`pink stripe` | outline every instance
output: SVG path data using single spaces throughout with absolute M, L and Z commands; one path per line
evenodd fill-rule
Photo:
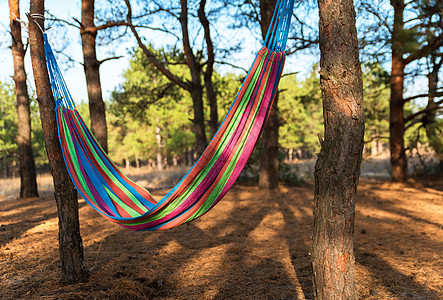
M 223 151 L 220 157 L 208 175 L 189 197 L 172 212 L 166 216 L 154 221 L 127 227 L 133 230 L 139 230 L 155 226 L 172 219 L 190 207 L 194 202 L 198 200 L 200 196 L 214 181 L 213 179 L 218 176 L 219 172 L 230 156 L 229 155 L 242 134 L 246 122 L 248 118 L 248 114 L 244 113 L 241 118 L 240 124 L 236 128 L 234 133 L 227 146 Z M 261 106 L 252 130 L 239 161 L 236 166 L 227 184 L 222 191 L 223 195 L 227 192 L 226 186 L 228 185 L 232 186 L 246 163 L 254 147 L 261 129 L 263 120 L 266 116 L 266 112 L 274 85 L 279 63 L 273 63 L 274 59 L 269 60 L 271 71 L 268 83 L 266 87 Z M 261 85 L 258 85 L 254 90 L 251 99 L 252 101 L 247 104 L 251 106 L 256 97 Z M 264 67 L 261 72 L 262 84 L 266 81 L 265 74 L 269 67 Z M 216 204 L 221 198 L 222 197 L 217 197 Z M 277 53 L 278 59 L 280 55 Z M 141 222 L 141 219 L 136 220 Z M 270 51 L 269 56 L 272 54 Z M 240 168 L 237 167 L 241 164 Z M 251 142 L 251 137 L 253 137 Z

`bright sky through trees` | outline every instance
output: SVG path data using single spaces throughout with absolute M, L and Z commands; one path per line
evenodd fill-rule
M 79 29 L 65 25 L 65 29 L 53 29 L 48 31 L 48 36 L 55 51 L 63 51 L 63 55 L 55 53 L 75 102 L 87 101 L 86 85 L 83 68 L 79 63 L 69 63 L 64 54 L 77 62 L 83 62 Z M 120 41 L 97 47 L 98 60 L 111 56 L 122 56 L 122 58 L 104 63 L 100 69 L 101 78 L 105 100 L 109 99 L 110 93 L 123 81 L 122 74 L 124 70 L 128 68 L 131 56 L 129 52 L 136 44 L 132 36 L 128 32 L 127 36 Z M 259 32 L 252 32 L 247 29 L 230 29 L 222 22 L 218 22 L 215 29 L 227 38 L 221 43 L 230 42 L 230 38 L 238 40 L 242 39 L 242 51 L 228 56 L 228 62 L 247 69 L 255 54 L 261 46 Z M 298 76 L 304 78 L 309 74 L 312 64 L 319 60 L 317 47 L 312 51 L 301 51 L 294 55 L 290 55 L 286 63 L 285 72 L 299 72 Z M 46 10 L 59 19 L 71 21 L 75 18 L 80 19 L 80 7 L 81 1 L 68 1 L 46 0 Z M 9 82 L 13 73 L 12 61 L 10 57 L 10 34 L 3 34 L 0 38 L 0 81 Z M 426 92 L 427 88 L 427 79 L 422 76 L 407 82 L 405 96 Z M 0 30 L 5 33 L 9 32 L 9 10 L 7 1 L 0 1 Z M 162 46 L 168 39 L 157 32 L 150 33 L 148 39 L 156 48 Z M 28 82 L 34 91 L 29 53 L 26 53 L 25 63 L 28 76 Z M 20 1 L 21 19 L 27 21 L 26 14 L 29 10 L 29 1 Z M 241 74 L 240 70 L 224 65 L 216 65 L 217 70 L 222 73 L 227 72 Z M 366 22 L 370 21 L 358 15 L 357 26 L 362 26 Z M 318 18 L 317 10 L 314 10 L 312 20 L 314 25 Z M 386 61 L 384 67 L 389 70 L 390 61 Z M 101 1 L 97 1 L 97 9 L 102 5 Z M 22 31 L 25 39 L 27 36 L 26 31 Z M 190 25 L 190 31 L 194 30 Z
M 48 37 L 55 52 L 62 50 L 63 54 L 55 54 L 63 72 L 65 79 L 76 102 L 87 101 L 86 85 L 83 68 L 78 62 L 82 62 L 82 54 L 79 29 L 67 26 L 63 29 L 48 29 Z M 111 56 L 124 56 L 119 59 L 106 62 L 101 66 L 100 71 L 105 100 L 109 99 L 110 93 L 123 81 L 122 74 L 124 70 L 128 68 L 131 56 L 129 52 L 137 44 L 129 32 L 123 40 L 106 45 L 97 47 L 98 60 Z M 222 28 L 219 23 L 216 29 L 220 32 L 230 32 L 226 35 L 226 40 L 221 42 L 229 42 L 229 39 L 243 39 L 241 51 L 229 56 L 228 62 L 247 69 L 261 46 L 258 32 L 253 34 L 247 29 L 234 29 Z M 80 19 L 80 7 L 81 1 L 68 1 L 46 0 L 46 10 L 58 18 L 75 23 L 72 18 Z M 0 39 L 0 81 L 8 81 L 13 72 L 12 62 L 10 58 L 10 34 L 4 34 Z M 298 72 L 303 75 L 308 74 L 311 66 L 317 59 L 316 55 L 306 53 L 288 58 L 285 72 Z M 0 28 L 5 33 L 9 31 L 8 1 L 0 1 Z M 163 46 L 166 39 L 156 31 L 147 38 L 156 47 Z M 34 90 L 29 53 L 27 53 L 25 62 L 28 75 L 28 83 Z M 26 14 L 29 10 L 29 1 L 20 1 L 20 7 L 21 19 L 27 21 Z M 217 65 L 216 68 L 222 73 L 228 72 L 239 74 L 244 72 L 228 66 Z M 64 55 L 71 58 L 78 63 L 69 62 Z M 24 39 L 28 34 L 23 31 Z M 97 1 L 98 10 L 101 1 Z M 190 30 L 193 30 L 190 23 Z

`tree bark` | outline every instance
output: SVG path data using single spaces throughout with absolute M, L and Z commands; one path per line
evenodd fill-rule
M 428 76 L 428 86 L 429 92 L 427 109 L 431 109 L 426 112 L 423 118 L 423 124 L 425 128 L 426 134 L 431 146 L 434 150 L 439 161 L 439 165 L 437 171 L 436 169 L 436 174 L 443 174 L 443 143 L 441 137 L 443 132 L 442 128 L 439 128 L 439 125 L 436 121 L 436 115 L 437 113 L 435 99 L 435 95 L 437 91 L 439 79 L 439 72 L 441 67 L 443 63 L 443 57 L 437 63 L 437 59 L 435 56 L 431 56 L 432 69 Z
M 106 108 L 102 97 L 102 93 L 99 68 L 100 68 L 100 63 L 97 59 L 96 50 L 96 44 L 97 28 L 94 23 L 94 8 L 95 0 L 82 0 L 82 12 L 80 33 L 82 42 L 82 48 L 84 60 L 84 66 L 89 102 L 89 107 L 91 119 L 91 128 L 92 132 L 105 152 L 108 152 L 107 132 L 106 113 Z
M 162 161 L 163 160 L 162 153 L 162 149 L 161 133 L 160 127 L 156 126 L 155 132 L 156 136 L 157 146 L 157 169 L 159 170 L 163 170 L 163 166 Z
M 204 120 L 203 94 L 201 86 L 194 85 L 194 87 L 190 91 L 191 98 L 193 103 L 193 121 L 192 119 L 193 125 L 193 131 L 195 135 L 196 141 L 196 150 L 198 157 L 202 154 L 207 145 L 207 140 L 205 131 Z
M 404 27 L 403 14 L 405 6 L 404 0 L 391 0 L 391 4 L 394 9 L 394 21 L 391 41 L 392 39 L 392 63 L 390 87 L 391 91 L 390 106 L 390 140 L 391 162 L 391 176 L 393 181 L 404 182 L 407 178 L 407 162 L 404 144 L 404 103 L 403 99 L 404 77 L 405 75 L 404 70 L 406 65 L 403 58 L 404 50 Z
M 271 109 L 267 123 L 265 125 L 262 138 L 262 146 L 260 156 L 259 187 L 266 189 L 274 189 L 278 187 L 279 168 L 278 153 L 279 149 L 278 140 L 279 122 L 277 110 L 278 99 L 278 93 Z M 260 0 L 260 13 L 261 23 L 260 23 L 263 40 L 264 40 L 271 22 L 274 10 L 276 6 L 276 0 Z
M 209 22 L 206 16 L 205 11 L 206 0 L 200 0 L 200 6 L 198 12 L 198 16 L 201 24 L 202 24 L 204 31 L 205 43 L 206 41 L 208 59 L 206 63 L 206 69 L 203 75 L 204 75 L 205 88 L 210 110 L 210 120 L 209 118 L 210 135 L 211 139 L 214 136 L 218 129 L 218 117 L 217 96 L 214 87 L 212 79 L 215 60 L 214 46 L 213 45 L 210 33 L 210 29 Z
M 20 198 L 38 197 L 36 177 L 36 170 L 32 147 L 31 132 L 31 127 L 30 106 L 26 80 L 27 80 L 24 64 L 24 57 L 25 53 L 22 41 L 20 22 L 15 19 L 20 17 L 19 4 L 19 0 L 9 0 L 10 18 L 10 24 L 12 40 L 12 44 L 11 48 L 13 57 L 14 71 L 15 92 L 17 100 L 18 130 L 17 140 L 20 165 Z
M 352 0 L 342 0 L 338 1 L 318 0 L 320 20 L 319 25 L 319 33 L 321 57 L 320 83 L 322 92 L 325 135 L 315 168 L 314 229 L 312 251 L 312 262 L 316 299 L 357 299 L 354 276 L 354 255 L 353 251 L 354 231 L 355 195 L 358 183 L 364 142 L 364 120 L 362 86 L 362 76 L 359 58 L 354 6 Z
M 278 156 L 279 148 L 278 141 L 279 137 L 278 133 L 279 129 L 279 122 L 277 104 L 278 106 L 278 92 L 277 92 L 266 126 L 264 130 L 262 139 L 261 160 L 259 175 L 259 187 L 263 189 L 268 189 L 272 190 L 278 187 L 278 183 L 279 163 Z
M 29 20 L 29 36 L 32 65 L 36 89 L 46 148 L 54 184 L 54 194 L 57 205 L 59 222 L 59 249 L 62 281 L 66 283 L 72 283 L 86 280 L 86 275 L 83 263 L 83 249 L 79 226 L 77 193 L 72 183 L 64 163 L 61 147 L 59 143 L 57 129 L 56 116 L 54 111 L 55 107 L 55 103 L 51 89 L 46 63 L 43 36 L 41 31 L 37 23 L 44 29 L 44 21 L 38 18 Z M 30 15 L 39 14 L 44 15 L 44 0 L 31 0 L 30 5 Z
M 187 0 L 180 0 L 181 11 L 179 19 L 181 26 L 183 41 L 183 47 L 187 64 L 191 74 L 191 84 L 189 92 L 190 92 L 193 103 L 194 113 L 193 123 L 194 133 L 196 137 L 197 148 L 197 152 L 200 157 L 207 145 L 207 140 L 205 130 L 204 122 L 203 99 L 203 87 L 201 81 L 201 65 L 199 65 L 191 47 L 188 28 L 188 5 Z

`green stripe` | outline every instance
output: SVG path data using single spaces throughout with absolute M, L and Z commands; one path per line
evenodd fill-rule
M 209 162 L 196 177 L 184 192 L 181 194 L 163 209 L 152 215 L 140 221 L 125 225 L 137 225 L 147 223 L 161 218 L 169 214 L 174 210 L 188 197 L 192 194 L 202 181 L 208 174 L 220 156 L 240 123 L 241 117 L 244 113 L 251 99 L 252 93 L 258 81 L 260 75 L 263 69 L 266 58 L 268 51 L 261 58 L 259 65 L 254 73 L 250 83 L 247 87 L 244 95 L 239 104 L 225 133 L 223 134 L 222 139 L 213 156 Z M 220 181 L 224 182 L 223 186 L 225 185 L 233 171 L 233 167 L 231 171 L 227 172 L 229 168 L 227 169 L 221 178 Z M 229 165 L 235 165 L 238 161 L 239 153 L 229 162 Z M 264 88 L 260 97 L 259 98 L 260 103 L 264 92 Z M 243 143 L 243 148 L 236 150 L 238 152 L 244 149 L 244 141 Z M 254 119 L 255 119 L 259 106 L 257 106 Z M 247 131 L 249 131 L 253 123 L 252 121 Z M 267 81 L 269 77 L 267 73 L 267 77 L 263 80 Z M 215 200 L 214 198 L 210 206 Z M 244 140 L 247 136 L 245 134 Z
M 79 119 L 77 118 L 77 114 L 74 114 L 76 121 L 78 124 L 78 126 L 82 132 L 85 139 L 88 144 L 91 151 L 95 159 L 96 159 L 100 166 L 103 171 L 110 177 L 111 181 L 119 187 L 132 201 L 138 207 L 142 210 L 146 212 L 147 210 L 145 206 L 120 182 L 112 173 L 103 162 L 103 161 L 96 150 L 95 149 L 91 142 L 91 141 L 81 125 Z M 98 146 L 98 144 L 94 139 L 94 141 Z M 108 194 L 112 199 L 112 197 L 108 192 Z M 93 136 L 92 134 L 89 136 Z M 93 164 L 92 162 L 91 160 L 91 164 Z
M 98 206 L 98 205 L 87 185 L 85 180 L 82 175 L 82 174 L 75 149 L 74 143 L 72 137 L 69 133 L 69 129 L 64 117 L 63 113 L 61 113 L 62 121 L 64 132 L 64 134 L 69 151 L 68 152 L 70 158 L 71 158 L 75 171 L 75 173 L 84 191 L 94 203 Z M 59 109 L 62 110 L 61 106 Z

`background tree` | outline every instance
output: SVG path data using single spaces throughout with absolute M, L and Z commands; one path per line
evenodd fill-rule
M 18 121 L 16 99 L 15 94 L 15 89 L 12 84 L 0 82 L 0 163 L 2 171 L 2 174 L 4 178 L 16 176 L 16 167 L 20 164 L 18 153 L 17 137 L 18 133 Z M 44 142 L 40 119 L 36 102 L 33 99 L 30 103 L 31 120 L 32 136 L 31 134 L 32 145 L 36 167 L 41 168 L 45 166 L 48 162 Z
M 0 150 L 1 161 L 3 168 L 3 175 L 5 178 L 9 176 L 9 169 L 14 164 L 17 159 L 16 155 L 17 151 L 17 141 L 16 139 L 18 131 L 15 101 L 13 94 L 12 87 L 4 83 L 0 83 Z
M 442 121 L 439 117 L 443 111 L 443 88 L 439 79 L 439 74 L 443 64 L 443 56 L 442 47 L 438 47 L 432 51 L 427 57 L 427 73 L 428 87 L 427 104 L 425 108 L 409 117 L 410 124 L 417 122 L 421 123 L 421 127 L 423 126 L 430 145 L 434 150 L 439 161 L 439 166 L 437 167 L 436 174 L 443 174 L 443 140 Z M 423 17 L 430 26 L 425 28 L 425 33 L 428 40 L 432 40 L 436 36 L 443 35 L 443 6 L 439 1 L 422 0 L 414 3 L 415 9 L 418 10 Z
M 117 41 L 121 41 L 127 28 L 127 24 L 125 19 L 125 15 L 120 9 L 121 3 L 118 1 L 101 1 L 98 9 L 96 9 L 96 0 L 81 0 L 81 21 L 73 17 L 74 22 L 67 20 L 60 19 L 49 13 L 51 16 L 50 20 L 54 22 L 54 26 L 68 26 L 77 28 L 80 32 L 83 57 L 83 61 L 82 65 L 85 73 L 86 83 L 89 102 L 89 113 L 92 117 L 90 120 L 90 126 L 94 135 L 103 149 L 108 153 L 108 132 L 106 118 L 106 105 L 103 98 L 100 75 L 100 66 L 105 62 L 112 60 L 121 58 L 123 56 L 110 56 L 98 61 L 97 52 L 97 46 L 110 46 Z M 77 62 L 71 58 L 67 57 L 69 62 Z M 111 49 L 107 53 L 114 53 Z
M 261 139 L 259 181 L 259 187 L 264 188 L 273 189 L 277 187 L 279 175 L 279 129 L 280 125 L 278 109 L 279 105 L 279 99 L 283 94 L 279 92 L 276 97 Z M 248 1 L 241 0 L 237 1 L 225 1 L 226 5 L 237 8 L 238 12 L 235 17 L 236 21 L 234 27 L 247 28 L 254 32 L 254 27 L 258 27 L 260 38 L 264 40 L 274 12 L 277 1 L 272 0 Z M 317 31 L 311 27 L 307 19 L 312 10 L 312 3 L 309 1 L 296 1 L 294 10 L 298 13 L 293 15 L 291 30 L 289 37 L 289 41 L 286 52 L 287 55 L 293 54 L 298 51 L 305 50 L 310 48 L 318 43 Z
M 443 5 L 441 1 L 426 0 L 418 1 L 390 0 L 392 10 L 386 10 L 383 1 L 361 1 L 363 10 L 370 13 L 375 18 L 375 22 L 369 22 L 371 26 L 366 26 L 366 31 L 363 35 L 363 46 L 365 46 L 365 52 L 371 52 L 385 61 L 389 59 L 387 53 L 389 52 L 391 60 L 390 89 L 391 93 L 390 100 L 390 141 L 392 180 L 397 181 L 405 181 L 407 177 L 407 161 L 404 137 L 406 129 L 415 128 L 411 126 L 426 112 L 426 108 L 419 108 L 411 114 L 405 115 L 405 104 L 421 97 L 427 97 L 427 94 L 420 94 L 404 98 L 404 86 L 406 76 L 414 73 L 414 77 L 418 76 L 422 67 L 421 62 L 443 45 L 443 33 L 441 29 L 441 18 Z
M 286 76 L 282 78 L 279 86 L 281 90 L 280 96 L 279 109 L 280 124 L 279 133 L 279 143 L 283 148 L 288 150 L 288 157 L 290 162 L 296 158 L 301 159 L 309 159 L 315 156 L 320 150 L 318 138 L 318 134 L 323 135 L 323 120 L 321 100 L 321 93 L 318 72 L 318 65 L 314 65 L 312 70 L 308 77 L 302 81 L 298 80 L 296 76 Z
M 353 250 L 354 232 L 355 196 L 359 178 L 364 138 L 364 115 L 363 108 L 362 75 L 360 66 L 353 0 L 330 1 L 318 0 L 320 20 L 319 25 L 320 49 L 321 54 L 320 67 L 320 80 L 322 92 L 325 135 L 315 167 L 314 231 L 312 249 L 312 263 L 314 279 L 314 287 L 317 299 L 357 299 L 354 276 L 354 254 Z
M 279 161 L 278 157 L 279 147 L 279 120 L 278 105 L 279 93 L 277 92 L 271 111 L 263 132 L 260 164 L 259 181 L 259 187 L 261 188 L 274 189 L 278 187 L 279 173 Z M 260 0 L 260 24 L 263 40 L 265 39 L 269 27 L 271 23 L 272 18 L 276 5 L 277 0 Z
M 363 94 L 365 106 L 365 143 L 371 151 L 371 155 L 374 156 L 383 152 L 385 144 L 389 143 L 389 99 L 390 77 L 388 72 L 377 62 L 368 62 L 363 65 Z
M 67 171 L 63 160 L 63 156 L 58 138 L 55 110 L 55 103 L 51 89 L 46 63 L 44 47 L 43 34 L 41 30 L 44 26 L 44 20 L 37 18 L 29 20 L 29 37 L 32 65 L 37 96 L 45 141 L 45 145 L 53 178 L 54 188 L 54 194 L 57 206 L 59 221 L 59 242 L 60 262 L 62 274 L 61 278 L 63 282 L 71 283 L 86 280 L 86 274 L 83 262 L 83 248 L 79 228 L 77 193 Z M 30 2 L 30 15 L 44 15 L 44 0 L 34 0 Z
M 205 12 L 206 2 L 201 0 L 195 15 L 188 7 L 188 1 L 181 0 L 179 7 L 174 7 L 175 3 L 165 2 L 155 2 L 154 7 L 147 5 L 147 10 L 135 18 L 133 16 L 133 10 L 129 0 L 125 0 L 128 10 L 128 14 L 127 21 L 136 39 L 139 46 L 150 62 L 172 82 L 189 93 L 193 102 L 193 130 L 195 135 L 197 151 L 200 155 L 206 147 L 207 141 L 205 130 L 203 94 L 203 89 L 205 88 L 210 107 L 210 118 L 211 134 L 215 133 L 218 127 L 218 119 L 216 95 L 214 90 L 212 81 L 213 67 L 215 60 L 215 52 L 211 37 L 209 20 Z M 177 41 L 181 40 L 184 56 L 178 61 L 171 61 L 165 64 L 142 42 L 142 39 L 136 29 L 137 25 L 133 23 L 133 19 L 147 22 L 146 17 L 151 15 L 163 16 L 163 25 L 161 31 L 177 38 Z M 194 43 L 189 28 L 189 18 L 196 15 L 204 31 L 204 42 L 206 45 L 206 61 L 204 58 L 204 49 L 197 50 L 193 49 Z M 187 66 L 189 70 L 190 80 L 173 73 L 170 69 L 170 64 L 183 64 Z M 171 28 L 171 22 L 175 22 L 178 26 L 180 32 L 175 33 L 176 29 Z M 202 75 L 204 78 L 204 86 L 202 83 Z M 203 73 L 203 68 L 206 64 L 206 69 Z
M 20 198 L 38 197 L 36 177 L 36 170 L 32 146 L 31 133 L 30 99 L 28 93 L 26 80 L 27 80 L 24 63 L 25 52 L 22 40 L 21 31 L 21 25 L 17 18 L 20 18 L 19 4 L 19 0 L 9 0 L 10 20 L 10 24 L 12 40 L 12 45 L 11 47 L 14 65 L 14 74 L 13 78 L 15 83 L 15 93 L 17 102 L 18 128 L 17 142 L 19 155 L 20 173 Z
M 192 106 L 192 100 L 187 92 L 170 82 L 147 58 L 140 48 L 134 52 L 134 58 L 130 61 L 130 66 L 123 75 L 124 79 L 123 85 L 113 92 L 110 110 L 112 117 L 111 127 L 121 134 L 113 134 L 111 140 L 111 156 L 118 160 L 127 159 L 121 155 L 126 155 L 128 159 L 132 161 L 137 157 L 144 160 L 155 160 L 158 169 L 165 159 L 172 161 L 172 164 L 180 162 L 184 165 L 188 160 L 189 150 L 195 147 L 195 140 L 191 125 L 188 119 L 189 111 Z M 180 56 L 184 53 L 161 49 L 157 50 L 150 48 L 151 52 L 162 59 L 162 63 L 173 60 L 176 55 Z M 224 111 L 228 109 L 233 96 L 229 91 L 238 88 L 238 85 L 227 85 L 223 88 L 217 88 L 217 90 L 224 90 L 228 95 L 220 94 L 221 103 L 229 102 L 227 107 L 220 107 Z M 184 77 L 188 69 L 184 65 L 173 65 L 169 68 L 176 74 Z M 216 84 L 223 79 L 215 72 Z M 129 154 L 128 149 L 135 152 Z M 226 97 L 232 98 L 225 102 Z M 160 141 L 158 144 L 157 137 Z
M 99 28 L 94 25 L 95 0 L 82 0 L 80 31 L 82 43 L 82 48 L 84 63 L 83 65 L 86 78 L 89 102 L 89 108 L 91 119 L 91 130 L 99 143 L 106 153 L 108 151 L 106 112 L 105 102 L 103 101 L 99 70 L 101 62 L 98 61 L 96 51 L 96 39 Z
M 434 150 L 439 161 L 439 165 L 436 174 L 443 174 L 443 120 L 439 117 L 443 112 L 442 100 L 436 101 L 437 95 L 441 94 L 439 84 L 439 72 L 443 64 L 443 57 L 438 58 L 431 54 L 430 61 L 430 71 L 428 75 L 428 92 L 429 92 L 426 110 L 421 120 L 422 124 L 425 128 L 427 137 L 431 146 Z

